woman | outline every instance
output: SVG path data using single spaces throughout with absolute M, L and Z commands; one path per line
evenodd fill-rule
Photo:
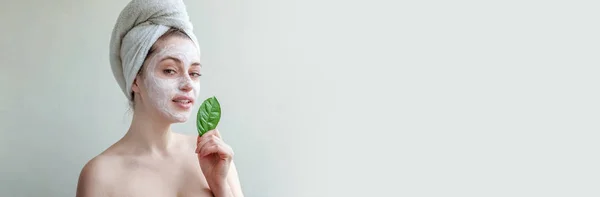
M 134 0 L 125 7 L 116 23 L 111 40 L 111 65 L 116 79 L 129 101 L 133 110 L 133 118 L 129 129 L 123 138 L 89 161 L 82 169 L 77 188 L 77 197 L 122 196 L 164 197 L 173 196 L 194 196 L 239 197 L 243 195 L 235 166 L 233 162 L 233 151 L 221 138 L 218 130 L 212 130 L 201 136 L 189 136 L 172 132 L 170 124 L 188 121 L 199 93 L 201 69 L 199 48 L 182 1 L 160 0 L 150 1 Z

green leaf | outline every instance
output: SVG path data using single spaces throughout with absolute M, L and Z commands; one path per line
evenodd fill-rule
M 217 99 L 213 96 L 205 100 L 201 105 L 198 111 L 196 124 L 199 135 L 201 136 L 205 133 L 216 128 L 220 120 L 221 116 L 221 108 L 219 103 Z

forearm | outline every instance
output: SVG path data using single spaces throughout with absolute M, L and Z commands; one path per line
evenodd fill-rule
M 235 197 L 234 194 L 234 193 L 229 185 L 225 180 L 224 182 L 211 184 L 208 186 L 210 187 L 212 192 L 215 197 Z

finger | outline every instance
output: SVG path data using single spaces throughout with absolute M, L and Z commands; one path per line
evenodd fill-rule
M 212 129 L 214 130 L 210 130 L 203 134 L 202 136 L 211 135 L 215 135 L 219 136 L 217 129 Z
M 222 138 L 220 133 L 218 129 L 214 129 L 214 132 L 217 137 Z
M 199 136 L 197 140 L 197 146 L 195 152 L 196 153 L 198 153 L 202 146 L 208 142 L 208 141 L 211 137 L 211 135 L 201 135 L 203 136 Z
M 220 138 L 222 138 L 220 133 L 218 129 L 215 129 L 211 130 L 205 133 L 203 136 L 208 135 L 215 135 Z
M 218 153 L 220 158 L 225 159 L 232 158 L 234 153 L 233 152 L 232 148 L 228 145 L 226 144 L 222 141 L 218 141 L 217 144 L 218 151 L 215 153 Z
M 207 154 L 211 154 L 209 153 L 205 153 L 204 150 L 205 149 L 212 146 L 217 145 L 219 149 L 219 154 L 221 154 L 221 157 L 227 158 L 228 157 L 232 157 L 233 155 L 233 151 L 230 146 L 226 144 L 219 138 L 215 136 L 211 136 L 208 140 L 202 142 L 199 149 L 199 154 L 200 156 L 204 156 Z
M 207 155 L 218 152 L 218 145 L 216 144 L 212 144 L 210 145 L 205 147 L 201 149 L 199 154 L 197 154 L 201 157 L 205 157 Z
M 228 159 L 232 158 L 233 155 L 230 147 L 226 146 L 225 146 L 222 144 L 216 144 L 207 146 L 203 149 L 202 149 L 199 155 L 202 157 L 204 157 L 211 154 L 218 154 L 221 159 Z
M 204 147 L 212 144 L 216 144 L 219 143 L 220 139 L 217 137 L 213 135 L 209 135 L 207 136 L 203 136 L 201 140 L 198 144 L 196 149 L 196 153 L 199 153 Z
M 215 135 L 215 133 L 212 129 L 211 131 L 209 131 L 200 136 L 201 135 L 198 135 L 197 140 L 197 146 L 195 152 L 196 154 L 199 151 L 201 146 L 205 143 L 206 139 L 209 139 L 213 137 L 210 137 Z

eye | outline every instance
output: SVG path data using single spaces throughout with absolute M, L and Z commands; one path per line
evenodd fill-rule
M 190 74 L 192 77 L 198 77 L 202 76 L 200 73 L 194 72 Z
M 166 69 L 162 71 L 164 72 L 162 73 L 164 73 L 168 75 L 172 75 L 176 73 L 175 70 L 171 69 Z

